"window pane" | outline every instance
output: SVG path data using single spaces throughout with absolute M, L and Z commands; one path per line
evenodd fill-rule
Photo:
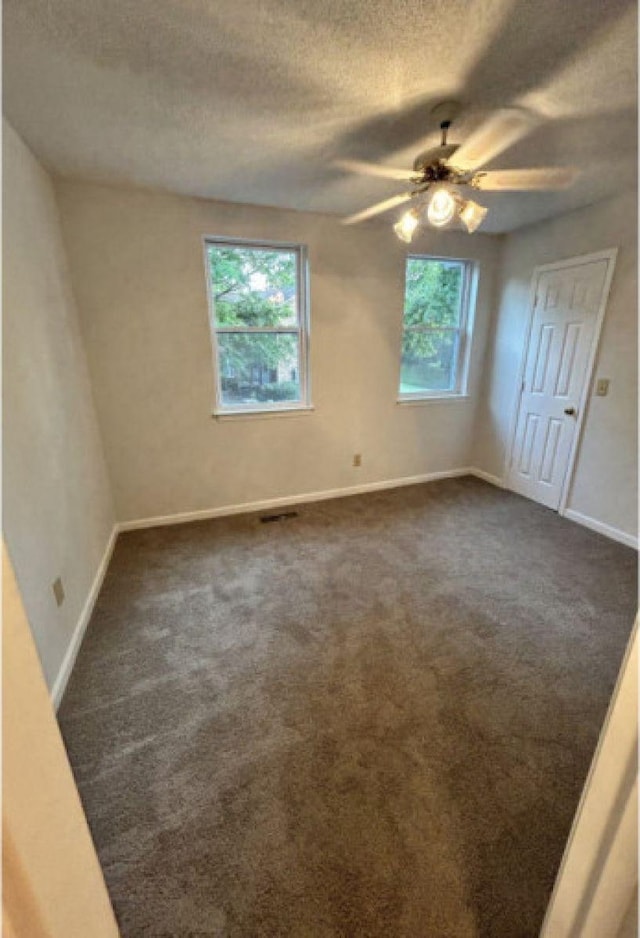
M 298 333 L 284 334 L 261 333 L 229 334 L 218 333 L 217 338 L 219 354 L 222 405 L 265 404 L 280 402 L 300 402 L 301 398 Z
M 417 330 L 415 331 L 405 330 L 403 337 L 403 349 L 401 367 L 400 394 L 417 394 L 421 392 L 444 391 L 455 391 L 457 349 L 459 340 L 459 332 L 438 330 L 428 331 Z
M 461 309 L 461 301 L 465 268 L 463 263 L 425 258 L 408 258 L 406 268 L 404 319 L 405 326 L 425 325 L 434 327 L 441 326 L 456 327 L 460 325 Z
M 209 244 L 208 248 L 209 270 L 213 308 L 216 325 L 247 326 L 297 326 L 297 254 L 292 250 L 259 249 L 250 247 L 226 246 Z

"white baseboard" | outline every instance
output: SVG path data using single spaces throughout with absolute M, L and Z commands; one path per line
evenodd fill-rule
M 214 508 L 139 519 L 118 523 L 114 526 L 101 561 L 51 692 L 52 699 L 55 709 L 59 706 L 80 648 L 91 615 L 105 576 L 119 532 L 169 525 L 247 513 L 297 504 L 326 500 L 377 491 L 391 489 L 443 479 L 472 475 L 498 487 L 505 488 L 500 478 L 475 467 L 461 468 L 374 482 L 334 489 L 223 506 Z M 566 518 L 628 546 L 638 549 L 638 538 L 580 513 L 569 508 L 564 514 Z
M 505 487 L 502 479 L 479 468 L 472 467 L 468 471 L 468 473 L 493 485 L 501 488 Z
M 473 474 L 474 470 L 467 467 L 388 480 L 366 483 L 359 485 L 250 502 L 228 505 L 220 507 L 146 518 L 122 522 L 118 525 L 119 531 L 126 531 L 181 523 L 247 513 L 309 502 L 315 502 L 388 489 L 392 489 L 427 482 Z
M 80 615 L 51 691 L 51 696 L 54 708 L 58 709 L 63 696 L 80 648 L 88 624 L 111 558 L 119 530 L 119 525 L 115 524 L 111 533 L 88 595 Z
M 468 475 L 472 470 L 464 468 L 424 474 L 396 479 L 373 482 L 343 488 L 223 506 L 217 508 L 153 517 L 118 523 L 114 526 L 98 569 L 51 691 L 52 702 L 56 710 L 61 702 L 108 567 L 118 533 L 124 531 L 162 526 L 239 514 L 296 504 L 325 500 L 443 479 Z
M 638 550 L 638 538 L 611 526 L 571 509 L 567 509 L 560 514 L 567 519 L 577 523 L 618 542 Z M 466 472 L 500 488 L 505 488 L 504 482 L 500 478 L 475 467 L 471 467 Z
M 564 517 L 569 520 L 575 522 L 596 532 L 637 550 L 638 548 L 638 538 L 614 527 L 585 515 L 573 509 L 566 509 L 564 513 Z

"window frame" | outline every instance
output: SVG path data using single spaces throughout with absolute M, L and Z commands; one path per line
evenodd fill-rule
M 477 291 L 477 262 L 467 258 L 409 253 L 404 256 L 404 284 L 402 314 L 399 365 L 397 388 L 397 404 L 408 404 L 438 400 L 464 400 L 468 398 L 468 377 Z M 463 267 L 463 281 L 460 302 L 460 323 L 458 327 L 411 326 L 405 327 L 406 275 L 408 260 L 417 260 L 455 263 Z M 453 388 L 449 390 L 444 389 L 422 390 L 414 392 L 401 392 L 402 360 L 402 351 L 405 329 L 412 331 L 437 332 L 458 332 L 458 341 L 456 355 Z
M 312 411 L 311 399 L 310 350 L 310 312 L 308 250 L 306 244 L 258 239 L 205 235 L 203 239 L 203 253 L 207 298 L 208 319 L 214 376 L 214 401 L 212 413 L 215 418 L 278 416 Z M 296 300 L 297 326 L 217 326 L 209 262 L 209 248 L 212 246 L 286 252 L 295 254 L 297 283 Z M 300 401 L 253 402 L 233 405 L 223 404 L 221 379 L 219 334 L 254 334 L 298 334 Z

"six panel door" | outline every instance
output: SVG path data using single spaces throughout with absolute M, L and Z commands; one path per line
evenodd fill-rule
M 588 378 L 587 371 L 596 324 L 607 273 L 607 261 L 603 259 L 540 273 L 537 282 L 536 297 L 510 466 L 507 478 L 508 487 L 553 509 L 558 509 L 577 424 L 578 409 L 584 384 Z

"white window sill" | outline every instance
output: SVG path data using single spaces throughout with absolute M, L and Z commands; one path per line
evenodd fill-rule
M 292 417 L 309 415 L 316 409 L 311 405 L 301 405 L 301 406 L 277 409 L 252 410 L 213 412 L 212 415 L 213 419 L 222 422 L 239 420 L 251 420 L 268 418 Z
M 432 403 L 455 402 L 466 402 L 470 400 L 470 395 L 466 394 L 449 394 L 435 395 L 436 394 L 417 397 L 406 397 L 398 398 L 396 403 L 400 405 L 422 405 Z

